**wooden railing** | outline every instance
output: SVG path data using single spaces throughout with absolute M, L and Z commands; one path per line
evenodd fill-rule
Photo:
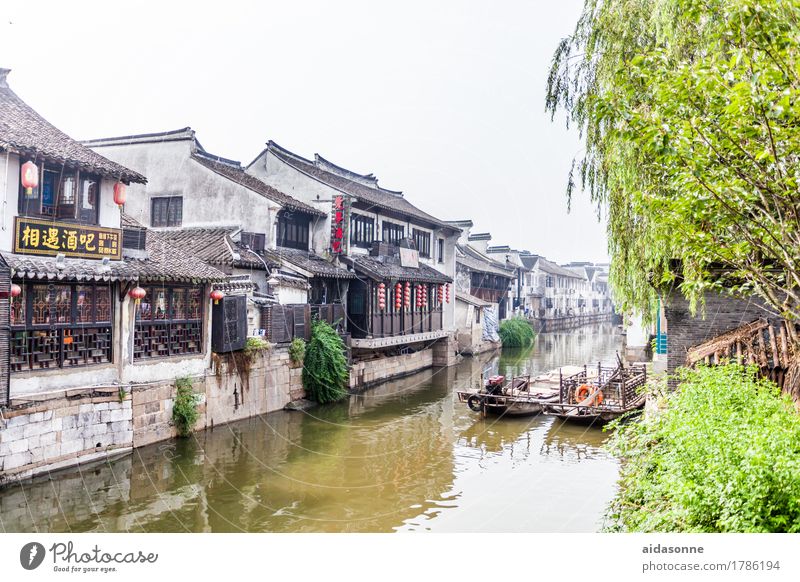
M 770 322 L 762 318 L 739 327 L 691 348 L 687 352 L 686 365 L 691 367 L 701 362 L 713 366 L 729 361 L 758 365 L 761 374 L 783 387 L 784 376 L 790 365 L 791 358 L 788 335 L 785 322 Z
M 646 383 L 646 369 L 644 365 L 634 365 L 630 368 L 604 367 L 599 364 L 595 369 L 584 366 L 584 370 L 576 374 L 561 379 L 560 386 L 560 403 L 575 403 L 576 391 L 583 385 L 601 389 L 603 393 L 603 406 L 609 408 L 619 407 L 625 408 L 639 398 L 638 388 Z

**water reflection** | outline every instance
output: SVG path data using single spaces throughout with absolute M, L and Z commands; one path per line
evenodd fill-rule
M 618 466 L 601 448 L 606 436 L 597 429 L 563 424 L 548 417 L 482 419 L 454 400 L 453 387 L 475 386 L 486 373 L 535 374 L 561 365 L 613 359 L 620 340 L 609 325 L 569 333 L 541 335 L 529 351 L 474 357 L 448 369 L 422 372 L 350 398 L 347 402 L 300 412 L 277 412 L 204 431 L 193 438 L 136 449 L 132 455 L 100 465 L 72 469 L 0 490 L 0 528 L 4 531 L 134 531 L 195 532 L 262 531 L 289 532 L 431 530 L 462 531 L 596 531 L 604 506 L 612 494 Z

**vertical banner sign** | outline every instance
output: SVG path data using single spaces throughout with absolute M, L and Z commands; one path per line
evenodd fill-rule
M 335 195 L 332 202 L 331 227 L 331 250 L 333 254 L 346 254 L 347 250 L 349 215 L 349 197 L 342 195 Z

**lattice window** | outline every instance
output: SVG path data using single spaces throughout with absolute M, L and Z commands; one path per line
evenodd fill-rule
M 12 372 L 31 371 L 109 363 L 113 361 L 113 343 L 111 289 L 109 285 L 55 284 L 20 284 L 23 291 L 12 303 L 10 353 L 10 368 Z
M 145 286 L 146 295 L 137 308 L 134 338 L 134 360 L 202 353 L 203 289 L 198 287 L 172 286 Z

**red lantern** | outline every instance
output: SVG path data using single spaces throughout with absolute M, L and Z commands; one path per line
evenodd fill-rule
M 211 291 L 210 296 L 211 299 L 214 300 L 214 304 L 218 304 L 219 300 L 220 300 L 224 297 L 224 293 L 222 291 L 218 290 L 214 289 L 216 290 Z
M 442 304 L 443 302 L 443 293 L 444 295 L 443 286 L 441 285 L 437 285 L 437 298 L 438 304 Z
M 398 311 L 402 308 L 402 303 L 403 287 L 401 283 L 397 283 L 395 286 L 395 307 Z
M 404 307 L 408 309 L 410 306 L 411 288 L 411 284 L 407 281 L 405 285 L 404 296 Z
M 22 291 L 22 289 L 19 285 L 15 284 L 12 284 L 10 288 L 10 294 L 12 298 L 15 298 L 21 295 Z
M 26 196 L 31 196 L 33 189 L 38 187 L 39 181 L 39 168 L 32 162 L 28 161 L 23 164 L 21 168 L 21 179 L 22 185 L 25 189 Z
M 423 308 L 428 306 L 428 290 L 426 285 L 422 285 L 420 286 L 421 290 L 421 303 Z
M 421 308 L 422 306 L 422 295 L 421 288 L 422 286 L 418 284 L 417 286 L 416 284 L 416 293 L 415 304 L 417 308 Z
M 138 286 L 133 289 L 129 291 L 128 296 L 135 300 L 135 304 L 138 306 L 139 302 L 140 304 L 141 299 L 145 298 L 146 294 L 146 290 Z
M 450 303 L 450 285 L 448 282 L 445 286 L 445 292 L 446 302 L 449 303 Z
M 377 288 L 378 300 L 378 306 L 380 310 L 384 310 L 386 305 L 385 298 L 385 283 L 379 283 Z
M 115 203 L 119 206 L 125 205 L 126 197 L 126 185 L 121 182 L 116 182 L 114 185 L 113 194 L 113 198 Z

